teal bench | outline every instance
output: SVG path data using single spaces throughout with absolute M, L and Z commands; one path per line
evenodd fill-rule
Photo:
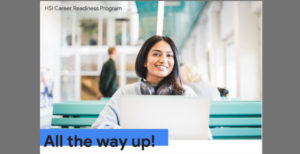
M 71 127 L 78 128 L 82 128 L 91 127 L 91 126 L 95 121 L 99 115 L 99 114 L 104 108 L 110 99 L 111 98 L 103 98 L 100 100 L 80 101 L 67 101 L 63 103 L 54 103 L 53 106 L 53 116 L 51 123 L 52 126 L 59 126 L 62 128 L 67 128 Z
M 209 126 L 212 133 L 214 139 L 261 139 L 262 133 L 261 129 L 262 123 L 262 105 L 261 101 L 221 101 L 217 102 L 211 102 L 210 118 L 210 122 Z
M 217 101 L 211 102 L 210 113 L 210 122 L 209 126 L 213 136 L 213 139 L 261 139 L 262 113 L 262 106 L 261 101 L 229 101 L 223 100 L 225 101 Z M 84 101 L 57 103 L 53 104 L 53 115 L 58 117 L 52 118 L 52 126 L 58 126 L 62 128 L 68 128 L 72 127 L 77 128 L 90 128 L 95 121 L 98 117 L 100 112 L 104 109 L 105 105 L 108 103 L 109 99 L 103 99 L 100 101 Z

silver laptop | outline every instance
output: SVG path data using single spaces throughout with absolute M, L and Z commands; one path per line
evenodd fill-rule
M 120 99 L 120 124 L 121 128 L 130 129 L 169 129 L 169 139 L 197 139 L 206 140 L 208 139 L 209 117 L 209 113 L 210 103 L 209 99 L 201 97 L 172 96 L 154 96 L 137 95 L 133 96 L 122 96 Z

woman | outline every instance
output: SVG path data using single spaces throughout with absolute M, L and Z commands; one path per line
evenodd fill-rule
M 196 67 L 190 64 L 185 64 L 187 65 L 181 66 L 180 70 L 182 79 L 182 82 L 193 89 L 197 96 L 201 96 L 209 98 L 210 100 L 217 101 L 221 100 L 220 94 L 217 88 L 210 83 L 202 79 L 201 74 L 197 69 Z
M 133 84 L 127 85 L 118 89 L 116 93 L 112 97 L 110 101 L 101 113 L 99 117 L 93 125 L 92 128 L 120 128 L 119 113 L 119 100 L 121 96 L 126 95 L 175 95 L 194 96 L 195 94 L 192 89 L 182 85 L 179 73 L 179 66 L 177 49 L 174 43 L 171 39 L 166 36 L 152 36 L 145 42 L 138 53 L 135 65 L 135 70 L 138 76 L 142 78 L 141 81 Z

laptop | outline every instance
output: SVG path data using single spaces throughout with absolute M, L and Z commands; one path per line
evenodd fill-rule
M 189 140 L 193 139 L 202 140 L 208 140 L 209 116 L 210 102 L 208 98 L 198 97 L 176 96 L 156 96 L 136 95 L 134 96 L 122 96 L 120 99 L 120 124 L 121 128 L 128 129 L 168 129 L 169 135 L 169 139 L 180 139 Z

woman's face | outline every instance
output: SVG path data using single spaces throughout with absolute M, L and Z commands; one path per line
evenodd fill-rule
M 157 42 L 150 50 L 148 54 L 146 62 L 145 61 L 144 65 L 147 69 L 147 81 L 148 81 L 153 84 L 157 84 L 165 77 L 166 77 L 172 72 L 174 64 L 174 54 L 172 50 L 172 49 L 168 43 L 164 41 L 159 41 L 161 42 Z

